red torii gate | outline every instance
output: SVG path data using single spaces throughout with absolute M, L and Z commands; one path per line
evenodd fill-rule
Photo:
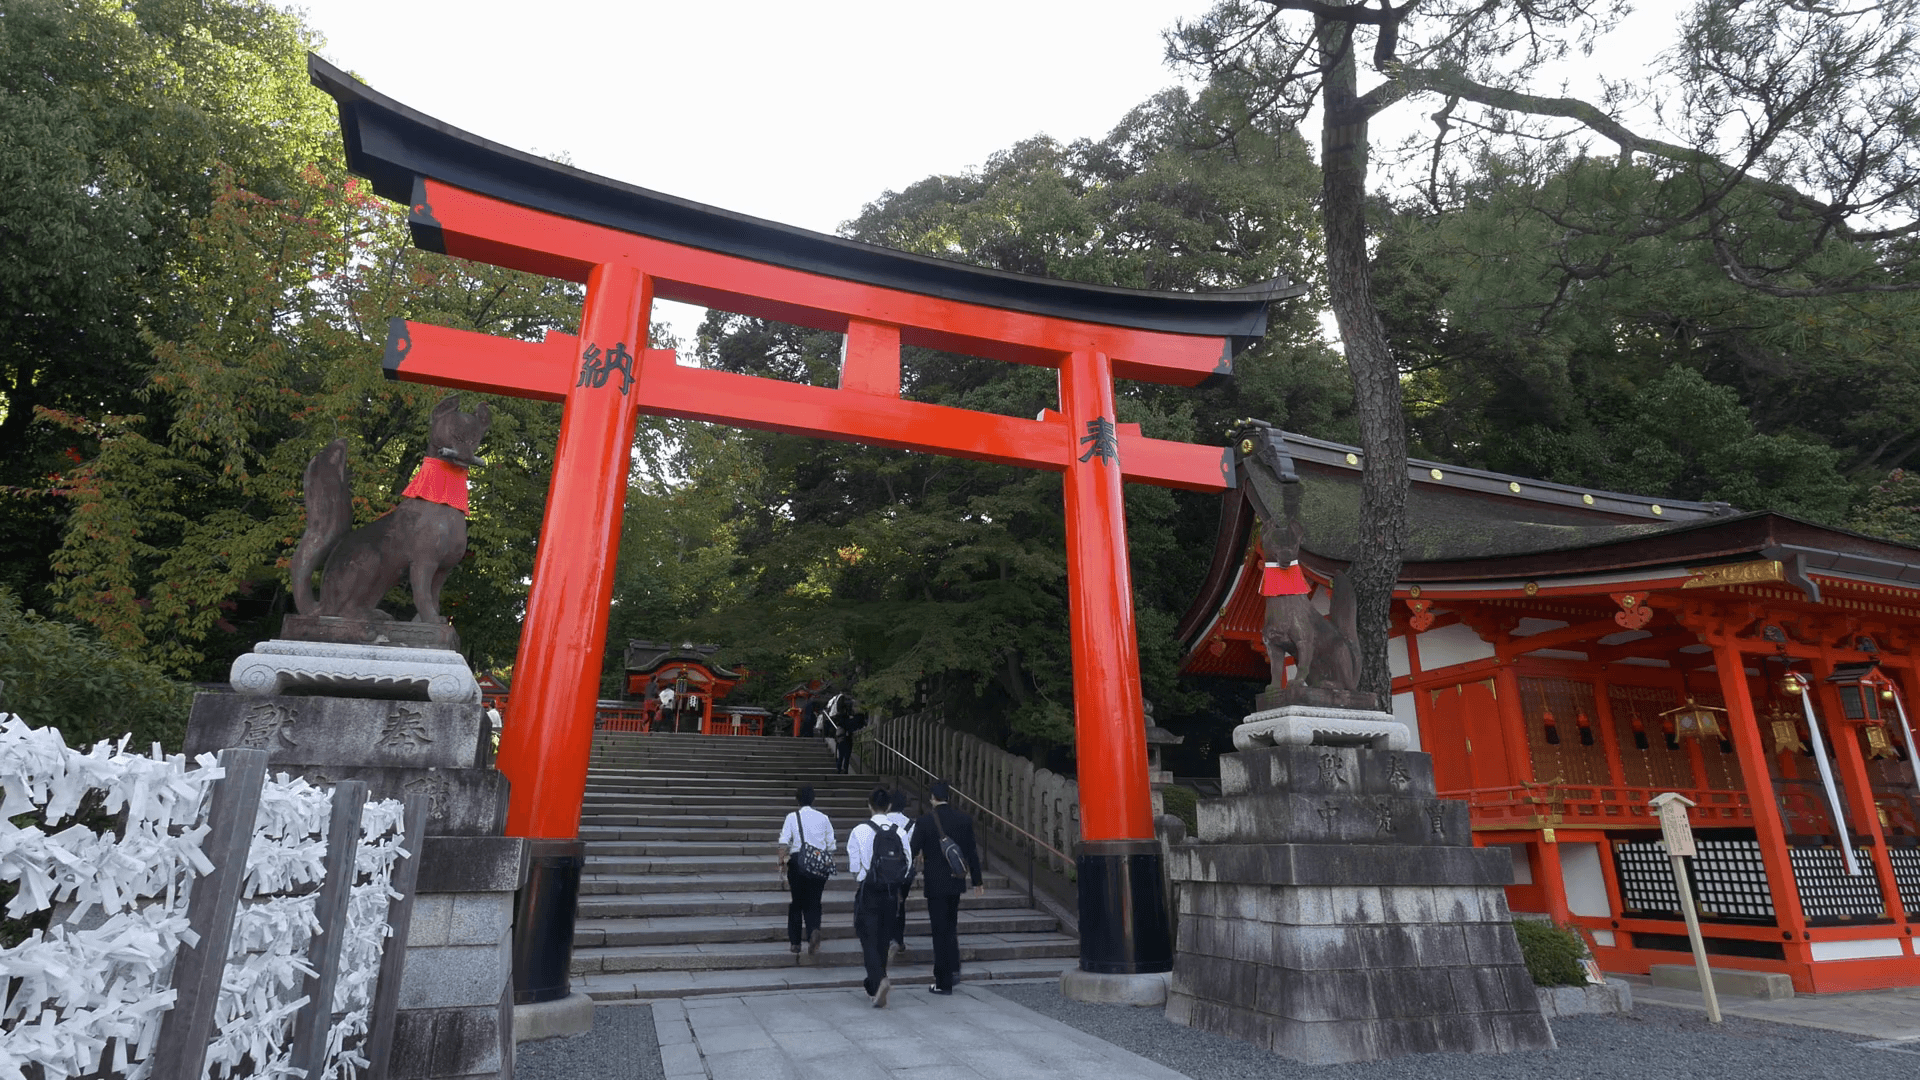
M 492 144 L 395 103 L 313 56 L 310 76 L 339 103 L 349 166 L 385 197 L 408 204 L 415 244 L 454 256 L 587 284 L 579 336 L 550 333 L 537 343 L 393 320 L 384 364 L 389 378 L 565 403 L 499 762 L 513 784 L 507 832 L 540 840 L 516 932 L 516 1000 L 535 1001 L 565 996 L 581 855 L 578 829 L 634 429 L 640 412 L 1050 469 L 1064 475 L 1075 718 L 1084 841 L 1077 854 L 1084 971 L 1121 974 L 1169 971 L 1171 949 L 1160 856 L 1151 818 L 1143 714 L 1122 501 L 1123 480 L 1213 492 L 1232 486 L 1231 457 L 1221 448 L 1150 439 L 1114 419 L 1114 377 L 1188 386 L 1229 375 L 1232 352 L 1264 333 L 1268 303 L 1304 290 L 1282 284 L 1220 294 L 1170 294 L 1086 286 L 965 266 L 781 226 L 645 191 Z M 680 366 L 672 352 L 644 347 L 656 296 L 845 334 L 838 389 Z M 902 400 L 899 348 L 906 343 L 1058 369 L 1060 406 L 1031 420 Z

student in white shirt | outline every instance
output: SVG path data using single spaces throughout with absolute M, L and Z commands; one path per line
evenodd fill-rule
M 864 985 L 876 1008 L 885 1007 L 891 985 L 887 975 L 888 948 L 901 893 L 905 890 L 911 866 L 911 826 L 901 827 L 890 819 L 891 793 L 879 787 L 870 796 L 871 819 L 853 827 L 848 836 L 849 871 L 857 878 L 855 929 L 861 943 L 866 974 Z M 885 833 L 900 844 L 896 851 L 891 841 L 876 853 L 877 838 Z
M 779 839 L 780 848 L 779 857 L 781 872 L 789 886 L 791 897 L 788 913 L 788 932 L 791 953 L 800 953 L 803 930 L 810 954 L 817 954 L 820 946 L 820 927 L 822 911 L 822 895 L 827 879 L 809 875 L 790 864 L 790 858 L 799 855 L 803 843 L 831 854 L 836 848 L 835 834 L 830 817 L 811 806 L 816 796 L 812 786 L 802 786 L 796 790 L 797 809 L 786 817 Z
M 897 789 L 892 793 L 888 820 L 903 830 L 902 836 L 911 837 L 913 822 L 905 813 L 908 799 L 905 789 Z M 906 917 L 907 890 L 902 890 L 900 896 L 890 936 L 893 942 L 894 956 L 904 955 L 906 951 L 904 940 Z

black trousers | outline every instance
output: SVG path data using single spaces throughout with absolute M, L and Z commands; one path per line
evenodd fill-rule
M 932 936 L 934 985 L 943 989 L 951 989 L 960 969 L 959 947 L 957 937 L 957 918 L 960 895 L 928 895 L 926 899 Z
M 850 772 L 850 762 L 853 745 L 851 732 L 839 735 L 836 739 L 837 761 L 837 771 L 844 774 Z
M 865 971 L 864 987 L 869 995 L 875 994 L 881 980 L 887 976 L 888 948 L 897 905 L 896 897 L 890 891 L 862 883 L 856 897 L 855 930 L 861 944 Z
M 826 881 L 800 873 L 790 867 L 787 875 L 791 897 L 788 912 L 788 937 L 791 945 L 797 945 L 819 929 L 822 915 L 822 896 Z

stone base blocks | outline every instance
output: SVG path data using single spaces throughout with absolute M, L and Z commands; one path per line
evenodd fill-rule
M 1716 992 L 1722 996 L 1780 1000 L 1793 997 L 1795 993 L 1790 976 L 1783 972 L 1758 972 L 1723 968 L 1709 970 Z M 1650 966 L 1650 980 L 1654 986 L 1700 991 L 1701 985 L 1697 967 L 1692 964 L 1662 964 Z
M 1200 801 L 1198 838 L 1173 847 L 1168 868 L 1178 892 L 1177 948 L 1166 1012 L 1172 1021 L 1246 1039 L 1291 1059 L 1316 1064 L 1365 1061 L 1423 1052 L 1487 1052 L 1548 1048 L 1555 1044 L 1519 952 L 1504 894 L 1511 866 L 1503 853 L 1472 848 L 1466 805 L 1436 798 L 1429 755 L 1409 751 L 1326 745 L 1280 745 L 1223 756 L 1221 763 L 1223 798 Z
M 185 741 L 189 755 L 237 745 L 266 751 L 269 772 L 299 775 L 320 786 L 350 779 L 368 782 L 374 798 L 427 797 L 426 835 L 406 845 L 421 844 L 421 862 L 407 925 L 405 961 L 396 1007 L 388 1074 L 394 1080 L 511 1080 L 513 1058 L 512 923 L 516 893 L 526 878 L 530 855 L 529 840 L 501 836 L 509 791 L 508 781 L 492 768 L 490 730 L 484 707 L 476 702 L 429 700 L 424 689 L 416 699 L 269 693 L 198 694 Z M 427 650 L 374 646 L 333 646 L 376 652 L 406 680 L 407 657 Z M 446 673 L 442 665 L 421 670 L 415 665 L 416 689 Z M 273 658 L 292 654 L 271 651 L 269 642 L 256 646 L 256 654 Z M 299 642 L 301 649 L 326 649 L 324 644 Z M 473 679 L 462 660 L 458 670 L 469 683 Z

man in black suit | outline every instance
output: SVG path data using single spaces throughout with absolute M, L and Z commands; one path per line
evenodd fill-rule
M 971 818 L 949 803 L 952 797 L 950 785 L 942 779 L 933 783 L 930 793 L 931 810 L 921 818 L 912 832 L 912 852 L 923 859 L 923 892 L 927 902 L 933 947 L 934 984 L 929 990 L 938 995 L 950 995 L 960 968 L 957 925 L 959 897 L 967 890 L 969 877 L 974 888 L 982 885 L 982 869 Z M 950 840 L 959 848 L 964 864 L 965 874 L 955 873 L 943 851 L 942 838 Z

